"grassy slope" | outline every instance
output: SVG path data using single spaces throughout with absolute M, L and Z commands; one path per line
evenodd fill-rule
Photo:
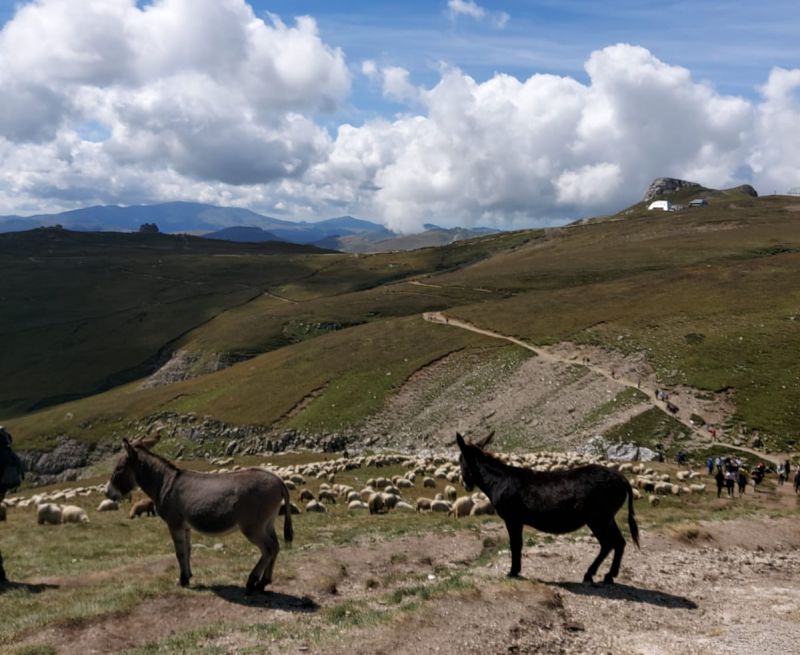
M 222 324 L 218 321 L 198 335 L 195 349 L 213 356 L 223 353 L 239 358 L 270 350 L 307 336 L 298 321 L 314 319 L 314 311 L 294 316 L 265 292 L 287 295 L 294 299 L 328 298 L 414 275 L 445 269 L 483 257 L 506 242 L 531 236 L 505 235 L 494 243 L 478 240 L 468 248 L 432 249 L 406 255 L 363 257 L 339 254 L 309 255 L 315 249 L 286 244 L 240 244 L 187 237 L 111 233 L 93 234 L 40 230 L 22 234 L 0 235 L 0 294 L 4 309 L 0 318 L 0 332 L 5 348 L 0 379 L 0 417 L 97 392 L 149 373 L 168 350 L 188 344 L 184 336 L 234 307 L 242 309 Z M 348 324 L 363 322 L 372 309 L 342 319 Z M 322 321 L 343 312 L 322 310 Z M 417 304 L 404 311 L 390 310 L 397 315 L 417 311 Z M 247 316 L 253 317 L 254 329 L 249 331 Z M 276 319 L 270 317 L 277 304 Z
M 713 199 L 710 207 L 674 213 L 648 213 L 541 232 L 497 235 L 437 249 L 365 257 L 327 256 L 315 274 L 268 285 L 270 292 L 293 302 L 264 297 L 222 314 L 182 338 L 179 346 L 202 352 L 268 353 L 221 372 L 165 388 L 139 391 L 134 386 L 15 421 L 12 427 L 33 441 L 62 430 L 80 435 L 78 416 L 96 425 L 144 415 L 165 408 L 196 411 L 239 423 L 272 423 L 316 389 L 320 394 L 302 412 L 283 423 L 326 431 L 353 425 L 380 407 L 383 400 L 417 366 L 473 341 L 458 342 L 455 333 L 402 317 L 433 309 L 446 309 L 479 325 L 541 343 L 569 339 L 632 351 L 644 350 L 663 379 L 707 389 L 734 388 L 738 412 L 735 420 L 788 441 L 799 428 L 800 371 L 786 355 L 800 347 L 800 321 L 788 320 L 800 311 L 800 293 L 792 283 L 800 267 L 800 225 L 794 212 L 786 211 L 787 198 L 753 198 L 728 195 Z M 69 425 L 63 418 L 68 411 L 76 417 Z M 86 438 L 101 438 L 99 426 Z

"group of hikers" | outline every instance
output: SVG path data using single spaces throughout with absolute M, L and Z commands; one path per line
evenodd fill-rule
M 717 498 L 721 497 L 724 489 L 729 497 L 733 497 L 736 487 L 740 497 L 745 494 L 748 483 L 748 472 L 741 459 L 737 457 L 718 457 L 707 457 L 706 464 L 707 472 L 709 476 L 713 475 L 717 486 Z M 749 473 L 754 491 L 762 481 L 769 469 L 764 462 L 759 462 Z M 791 478 L 791 465 L 789 459 L 777 466 L 778 484 L 782 485 Z M 795 494 L 800 493 L 800 467 L 798 467 L 793 478 Z

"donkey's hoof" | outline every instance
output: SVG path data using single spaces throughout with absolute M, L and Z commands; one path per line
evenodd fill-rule
M 514 579 L 518 579 L 521 577 L 519 571 L 510 571 L 507 575 L 508 578 Z
M 183 574 L 180 578 L 179 583 L 180 581 L 180 586 L 184 587 L 188 587 L 189 585 L 189 577 L 187 576 L 183 576 Z
M 610 585 L 614 584 L 614 577 L 609 574 L 606 574 L 603 579 L 603 583 L 606 584 Z
M 594 583 L 593 578 L 592 576 L 587 574 L 583 578 L 583 583 L 588 584 L 592 584 Z

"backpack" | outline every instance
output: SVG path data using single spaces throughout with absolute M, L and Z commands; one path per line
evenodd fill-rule
M 4 446 L 0 446 L 0 495 L 17 488 L 24 478 L 24 467 L 21 461 L 15 452 L 8 445 Z

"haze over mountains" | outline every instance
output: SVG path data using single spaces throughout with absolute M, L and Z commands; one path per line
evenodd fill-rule
M 142 223 L 155 223 L 162 232 L 195 234 L 217 239 L 242 242 L 286 241 L 299 244 L 311 244 L 326 248 L 356 252 L 382 251 L 440 245 L 497 231 L 491 228 L 443 228 L 433 225 L 425 225 L 426 230 L 418 235 L 400 236 L 378 223 L 349 216 L 336 217 L 320 221 L 290 221 L 262 215 L 246 209 L 189 202 L 172 202 L 152 205 L 118 206 L 95 206 L 54 214 L 44 214 L 27 217 L 14 215 L 0 216 L 0 232 L 11 232 L 56 225 L 76 231 L 137 231 Z

